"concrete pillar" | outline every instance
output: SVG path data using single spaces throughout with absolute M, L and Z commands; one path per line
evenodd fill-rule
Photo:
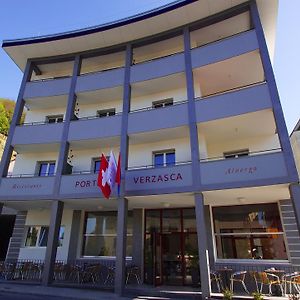
M 81 215 L 81 210 L 74 210 L 73 212 L 72 219 L 70 236 L 70 240 L 68 249 L 68 253 L 67 260 L 70 261 L 74 261 L 76 258 L 77 254 L 77 250 L 79 238 Z
M 300 231 L 300 185 L 298 184 L 292 184 L 289 186 L 290 192 L 290 193 L 293 205 L 296 218 L 298 229 L 299 233 Z
M 196 214 L 197 232 L 198 243 L 199 263 L 200 271 L 201 285 L 202 299 L 209 299 L 211 292 L 210 271 L 208 253 L 207 231 L 206 230 L 205 216 L 204 199 L 202 193 L 197 193 L 199 194 L 195 194 L 195 210 Z
M 116 263 L 115 286 L 115 293 L 121 296 L 123 295 L 125 286 L 126 266 L 126 253 L 127 231 L 127 226 L 128 204 L 128 200 L 123 197 L 118 199 L 118 208 L 117 229 L 117 233 L 116 256 Z
M 133 209 L 133 245 L 132 254 L 133 264 L 139 267 L 141 271 L 142 274 L 143 272 L 143 260 L 144 240 L 144 209 Z
M 46 251 L 44 268 L 42 276 L 42 284 L 46 286 L 50 284 L 53 280 L 53 276 L 54 266 L 56 258 L 58 244 L 58 240 L 61 223 L 62 216 L 64 203 L 60 201 L 52 201 L 51 212 L 49 231 Z

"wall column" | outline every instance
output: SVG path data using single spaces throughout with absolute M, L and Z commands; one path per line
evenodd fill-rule
M 51 213 L 49 230 L 45 257 L 45 261 L 44 268 L 42 276 L 42 285 L 50 285 L 53 280 L 53 276 L 54 266 L 56 258 L 58 243 L 59 234 L 61 223 L 62 216 L 63 212 L 64 203 L 60 201 L 53 201 L 51 208 Z
M 300 231 L 300 185 L 298 184 L 290 184 L 289 189 L 290 189 L 290 193 L 293 205 L 296 218 L 298 229 L 299 233 Z
M 200 162 L 199 147 L 201 152 L 204 145 L 199 145 L 197 125 L 195 103 L 194 81 L 193 77 L 191 56 L 190 43 L 190 35 L 189 28 L 187 27 L 183 31 L 184 37 L 185 68 L 187 89 L 188 101 L 188 113 L 189 123 L 190 141 L 192 165 L 193 185 L 194 190 L 200 191 L 201 187 Z M 211 293 L 210 272 L 208 258 L 207 233 L 205 219 L 204 199 L 202 194 L 195 193 L 195 205 L 197 228 L 198 249 L 201 284 L 202 299 L 206 299 L 209 298 Z
M 126 268 L 126 253 L 127 231 L 127 226 L 128 204 L 128 200 L 125 198 L 118 198 L 118 210 L 117 233 L 116 257 L 115 289 L 115 291 L 119 296 L 123 296 L 125 286 Z
M 26 67 L 25 68 L 23 77 L 19 92 L 12 119 L 9 131 L 4 150 L 1 161 L 0 168 L 0 181 L 2 177 L 6 177 L 8 170 L 13 150 L 12 141 L 16 126 L 19 124 L 23 111 L 25 103 L 23 97 L 26 86 L 26 83 L 29 81 L 32 74 L 32 65 L 31 61 L 27 61 Z
M 139 267 L 141 271 L 141 274 L 143 274 L 143 260 L 144 240 L 144 209 L 133 209 L 133 243 L 132 256 L 133 264 Z
M 81 216 L 81 210 L 74 210 L 73 212 L 72 219 L 70 236 L 70 240 L 68 249 L 67 260 L 69 261 L 73 261 L 76 259 L 78 243 L 79 239 L 80 226 Z
M 284 156 L 287 168 L 291 181 L 296 182 L 298 181 L 298 176 L 294 160 L 292 149 L 290 144 L 290 140 L 287 129 L 281 105 L 274 74 L 273 71 L 271 61 L 269 55 L 267 46 L 262 25 L 260 19 L 258 9 L 255 1 L 251 1 L 250 8 L 251 16 L 255 29 L 259 46 L 260 53 L 266 80 L 267 81 L 272 103 L 273 112 L 279 139 Z
M 69 147 L 68 136 L 69 131 L 70 123 L 73 118 L 74 114 L 74 109 L 76 101 L 76 97 L 75 90 L 76 86 L 77 78 L 80 72 L 81 62 L 81 58 L 78 54 L 75 58 L 74 63 L 73 70 L 68 99 L 65 117 L 63 130 L 59 153 L 57 161 L 56 173 L 54 187 L 54 194 L 57 195 L 59 194 L 61 179 L 62 176 L 65 172 L 67 163 L 67 159 L 69 151 Z
M 130 71 L 132 59 L 132 48 L 130 44 L 126 45 L 125 64 L 124 80 L 123 91 L 123 105 L 122 116 L 121 139 L 120 143 L 121 163 L 121 181 L 120 194 L 118 198 L 118 210 L 117 233 L 116 260 L 116 269 L 117 271 L 115 275 L 115 293 L 121 296 L 124 292 L 126 275 L 125 271 L 126 267 L 126 253 L 127 231 L 128 200 L 125 197 L 125 173 L 127 169 L 128 161 L 128 116 L 130 109 L 130 99 L 131 95 L 130 78 Z

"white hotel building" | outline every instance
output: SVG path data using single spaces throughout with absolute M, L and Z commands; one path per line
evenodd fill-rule
M 277 0 L 242 1 L 185 0 L 178 1 L 151 11 L 111 23 L 75 31 L 39 37 L 4 41 L 2 47 L 24 73 L 13 119 L 0 169 L 0 202 L 5 206 L 19 210 L 6 259 L 11 260 L 44 260 L 42 284 L 52 283 L 55 259 L 66 261 L 113 261 L 116 267 L 115 280 L 115 292 L 122 294 L 125 282 L 126 259 L 138 266 L 144 283 L 159 285 L 191 285 L 191 262 L 198 252 L 203 296 L 209 296 L 209 272 L 229 265 L 237 269 L 268 266 L 277 267 L 296 267 L 300 265 L 300 241 L 298 229 L 300 214 L 300 191 L 296 169 L 272 68 L 277 10 Z M 122 181 L 120 197 L 115 191 L 111 200 L 105 200 L 96 184 L 100 153 L 108 154 L 112 148 L 116 155 L 121 150 L 122 166 Z M 13 176 L 6 176 L 13 149 L 17 152 Z M 25 124 L 20 124 L 21 113 L 26 110 Z

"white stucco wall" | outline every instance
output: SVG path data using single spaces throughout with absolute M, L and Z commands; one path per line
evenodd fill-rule
M 26 112 L 25 121 L 25 123 L 38 122 L 45 122 L 46 120 L 46 116 L 57 115 L 64 115 L 64 119 L 65 118 L 65 114 L 66 108 L 64 105 L 64 107 L 60 107 L 44 109 L 38 109 L 30 110 Z
M 17 154 L 15 163 L 14 168 L 12 173 L 13 175 L 26 174 L 35 174 L 38 160 L 39 161 L 57 161 L 58 153 L 56 152 L 35 152 L 31 153 L 27 153 Z
M 63 243 L 62 247 L 58 247 L 56 259 L 59 260 L 66 260 L 67 256 L 70 239 L 70 235 L 72 219 L 72 215 L 73 211 L 71 210 L 64 210 L 61 225 L 65 227 L 65 231 Z M 49 226 L 50 222 L 50 210 L 29 210 L 27 216 L 25 226 Z M 20 251 L 19 255 L 19 259 L 41 260 L 45 259 L 46 247 L 26 247 L 24 246 L 26 234 L 26 230 L 25 228 L 23 242 Z
M 298 171 L 298 175 L 300 179 L 300 131 L 294 131 L 292 135 L 290 141 L 291 139 L 291 143 L 294 155 L 296 166 Z

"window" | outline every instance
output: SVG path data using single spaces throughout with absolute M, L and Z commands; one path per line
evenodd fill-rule
M 112 109 L 98 110 L 97 112 L 97 116 L 101 118 L 101 117 L 105 117 L 112 116 L 116 114 L 116 112 L 115 108 L 110 108 Z
M 101 158 L 93 158 L 92 161 L 92 166 L 91 171 L 95 173 L 99 173 L 101 162 Z M 109 161 L 109 156 L 106 156 L 107 161 Z
M 49 227 L 47 226 L 28 226 L 25 241 L 25 247 L 46 247 L 47 245 L 49 231 Z M 64 226 L 61 226 L 59 232 L 58 247 L 62 247 L 63 243 L 65 228 Z
M 116 240 L 117 234 L 116 230 L 117 226 L 117 212 L 113 211 L 107 211 L 105 212 L 90 212 L 86 214 L 84 232 L 84 237 L 82 255 L 85 256 L 116 256 Z M 128 214 L 127 229 L 127 246 L 126 255 L 131 257 L 132 253 L 132 214 L 130 211 Z
M 236 158 L 244 156 L 248 156 L 249 154 L 249 149 L 244 149 L 240 150 L 227 152 L 224 152 L 223 154 L 226 159 L 231 158 Z
M 160 108 L 173 105 L 173 98 L 170 98 L 162 100 L 152 102 L 152 107 L 155 108 Z
M 175 165 L 175 150 L 163 150 L 165 151 L 154 152 L 153 154 L 154 166 L 157 167 L 162 166 L 166 166 Z
M 283 231 L 278 206 L 275 204 L 266 204 L 244 205 L 216 207 L 213 208 L 214 229 L 217 251 L 217 257 L 220 259 L 265 259 L 286 260 L 287 256 Z
M 46 122 L 49 123 L 59 123 L 63 122 L 63 115 L 50 115 L 52 116 L 47 116 L 46 118 Z
M 38 162 L 38 176 L 52 176 L 54 175 L 55 167 L 55 162 Z

